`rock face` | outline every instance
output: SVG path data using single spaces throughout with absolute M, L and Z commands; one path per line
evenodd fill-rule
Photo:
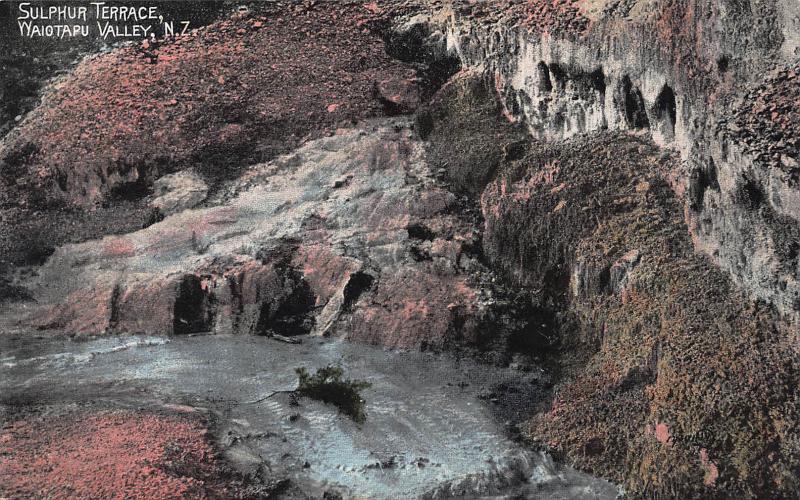
M 291 335 L 312 332 L 396 347 L 426 346 L 439 347 L 455 339 L 479 340 L 482 324 L 491 311 L 476 280 L 486 271 L 475 254 L 480 236 L 477 226 L 462 212 L 459 198 L 436 183 L 424 158 L 422 144 L 414 140 L 407 119 L 350 130 L 310 143 L 289 155 L 251 169 L 212 197 L 209 208 L 182 211 L 136 233 L 59 248 L 42 269 L 34 295 L 48 306 L 45 313 L 31 318 L 40 327 L 62 329 L 80 334 L 97 334 L 109 331 L 148 333 L 184 333 L 201 332 Z
M 798 314 L 800 291 L 797 260 L 798 192 L 792 173 L 800 156 L 794 138 L 800 135 L 788 103 L 793 102 L 800 40 L 796 35 L 800 7 L 794 2 L 778 0 L 737 4 L 688 1 L 638 2 L 568 2 L 551 5 L 545 2 L 512 3 L 499 0 L 485 3 L 455 2 L 397 24 L 399 33 L 419 32 L 420 23 L 441 42 L 443 51 L 457 56 L 465 67 L 478 68 L 493 76 L 508 116 L 523 123 L 534 137 L 557 140 L 596 130 L 648 130 L 658 144 L 679 152 L 683 161 L 671 176 L 687 207 L 686 218 L 696 246 L 708 254 L 754 296 L 773 304 L 784 314 L 794 317 Z M 727 116 L 737 98 L 739 113 L 731 131 Z M 751 86 L 760 97 L 754 103 L 740 98 Z M 760 122 L 746 118 L 752 114 L 762 117 Z M 758 124 L 741 134 L 747 123 Z
M 152 199 L 149 204 L 163 214 L 170 214 L 193 208 L 206 199 L 209 190 L 205 181 L 193 171 L 187 170 L 163 176 L 154 182 Z
M 0 125 L 0 280 L 13 283 L 17 266 L 38 266 L 60 245 L 133 232 L 203 198 L 200 180 L 213 192 L 220 183 L 237 178 L 248 166 L 264 162 L 361 119 L 396 113 L 416 104 L 421 86 L 414 67 L 389 57 L 371 19 L 376 16 L 355 0 L 336 2 L 263 2 L 256 9 L 233 12 L 225 2 L 201 2 L 202 6 L 169 1 L 160 7 L 166 19 L 191 19 L 194 29 L 184 35 L 141 44 L 127 45 L 75 60 L 75 69 L 54 79 L 41 94 L 41 105 L 26 113 L 38 100 L 21 98 L 38 92 L 38 86 L 19 78 L 18 71 L 30 71 L 29 76 L 42 79 L 77 56 L 66 49 L 93 46 L 93 40 L 23 39 L 15 35 L 11 4 L 0 4 L 0 18 L 10 23 L 0 36 L 0 46 L 10 46 L 12 54 L 1 62 L 0 94 L 21 97 L 0 105 L 0 122 L 11 114 L 12 131 Z M 163 184 L 185 176 L 188 169 L 199 177 L 166 198 L 162 197 Z M 212 23 L 218 11 L 227 13 Z M 25 118 L 13 121 L 18 112 Z M 376 88 L 384 88 L 385 98 Z
M 488 257 L 517 283 L 546 291 L 556 310 L 569 310 L 575 320 L 559 324 L 563 352 L 584 352 L 578 359 L 562 358 L 574 373 L 558 391 L 550 409 L 535 416 L 525 430 L 529 437 L 565 453 L 583 469 L 620 481 L 634 495 L 727 496 L 761 497 L 768 494 L 790 494 L 796 487 L 796 432 L 787 430 L 783 422 L 797 419 L 800 360 L 793 344 L 792 328 L 767 306 L 752 303 L 707 257 L 695 253 L 678 201 L 664 179 L 676 161 L 643 139 L 616 134 L 603 134 L 551 146 L 535 146 L 522 158 L 501 172 L 483 193 L 482 206 L 486 220 L 485 247 Z
M 568 374 L 549 411 L 534 416 L 526 431 L 529 437 L 562 451 L 584 469 L 622 481 L 630 493 L 643 496 L 732 497 L 793 496 L 797 487 L 797 435 L 783 423 L 797 419 L 799 368 L 796 301 L 798 212 L 791 173 L 798 155 L 791 138 L 797 135 L 791 102 L 798 41 L 792 33 L 798 7 L 782 2 L 752 4 L 734 16 L 726 6 L 687 1 L 649 5 L 576 2 L 590 22 L 581 27 L 566 22 L 570 15 L 543 8 L 563 20 L 552 33 L 512 22 L 514 9 L 492 13 L 464 2 L 397 24 L 400 34 L 426 30 L 467 68 L 491 77 L 507 117 L 544 142 L 503 161 L 484 188 L 477 184 L 485 221 L 484 249 L 490 262 L 521 287 L 540 291 L 561 338 L 560 359 Z M 756 105 L 740 102 L 733 126 L 726 125 L 733 98 L 750 86 Z M 667 152 L 662 155 L 646 140 L 631 138 L 648 136 Z M 774 65 L 782 69 L 761 82 L 766 69 Z M 432 123 L 430 130 L 453 125 Z M 603 131 L 627 131 L 628 136 Z

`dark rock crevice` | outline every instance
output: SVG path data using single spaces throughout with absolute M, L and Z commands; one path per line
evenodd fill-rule
M 688 192 L 689 206 L 693 211 L 700 212 L 703 210 L 706 190 L 710 189 L 718 193 L 720 188 L 717 176 L 717 171 L 715 163 L 711 156 L 705 165 L 695 167 L 690 174 Z
M 307 334 L 314 328 L 315 321 L 313 313 L 316 302 L 316 297 L 308 284 L 299 272 L 289 267 L 280 266 L 276 268 L 281 283 L 282 297 L 264 297 L 255 329 L 255 334 L 266 335 L 274 334 L 288 337 Z
M 376 278 L 368 273 L 359 271 L 350 275 L 350 276 L 342 292 L 343 298 L 341 309 L 343 313 L 349 313 L 353 311 L 355 305 L 361 296 L 373 288 Z
M 650 123 L 648 119 L 644 100 L 640 90 L 634 86 L 629 77 L 626 75 L 622 78 L 619 91 L 628 127 L 632 129 L 650 128 Z
M 676 121 L 677 117 L 676 100 L 675 94 L 671 87 L 665 84 L 656 98 L 652 109 L 652 113 L 659 128 L 666 141 L 670 141 L 674 138 Z
M 417 68 L 423 90 L 423 99 L 430 98 L 452 76 L 461 69 L 461 61 L 457 56 L 447 53 L 443 33 L 433 33 L 429 24 L 420 22 L 411 22 L 401 30 L 396 27 L 382 26 L 382 32 L 387 54 L 394 58 L 406 63 L 414 64 Z
M 757 180 L 743 175 L 737 182 L 734 194 L 734 201 L 739 205 L 751 211 L 757 211 L 762 205 L 765 200 L 765 195 L 763 187 Z
M 211 321 L 210 312 L 207 307 L 207 296 L 204 292 L 200 278 L 194 275 L 187 275 L 178 281 L 173 314 L 173 333 L 178 335 L 205 332 L 210 331 Z

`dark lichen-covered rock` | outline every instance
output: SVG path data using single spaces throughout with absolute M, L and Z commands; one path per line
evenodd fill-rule
M 653 145 L 644 140 L 632 137 L 601 135 L 556 146 L 537 144 L 522 158 L 512 162 L 483 192 L 481 202 L 486 223 L 484 246 L 487 256 L 517 283 L 528 287 L 549 289 L 555 294 L 563 294 L 573 268 L 576 245 L 596 226 L 598 220 L 628 209 L 641 195 L 642 183 L 652 182 L 658 170 L 660 158 Z
M 428 156 L 434 168 L 442 168 L 448 181 L 458 190 L 474 195 L 480 194 L 502 163 L 521 155 L 526 147 L 526 132 L 520 127 L 510 122 L 501 113 L 502 107 L 498 99 L 493 85 L 486 76 L 476 72 L 465 72 L 455 76 L 416 114 L 416 128 L 420 136 L 428 141 Z
M 800 108 L 800 66 L 795 65 L 772 73 L 766 80 L 753 87 L 737 102 L 738 106 L 726 122 L 726 131 L 728 136 L 745 144 L 748 148 L 757 153 L 757 159 L 769 167 L 780 169 L 788 176 L 793 187 L 800 187 Z
M 741 496 L 754 497 L 791 495 L 797 487 L 798 433 L 793 424 L 798 418 L 800 363 L 791 330 L 770 308 L 747 299 L 726 274 L 694 252 L 680 204 L 662 178 L 675 160 L 661 155 L 644 140 L 622 136 L 600 135 L 550 147 L 533 147 L 529 155 L 500 173 L 483 194 L 487 255 L 514 280 L 529 287 L 542 288 L 581 322 L 577 331 L 562 325 L 562 362 L 568 375 L 559 388 L 550 409 L 535 416 L 524 430 L 529 437 L 562 452 L 582 469 L 620 481 L 631 494 L 646 496 Z

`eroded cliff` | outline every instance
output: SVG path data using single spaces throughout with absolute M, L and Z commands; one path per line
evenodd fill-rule
M 545 143 L 511 157 L 481 192 L 486 257 L 513 282 L 538 291 L 556 319 L 552 330 L 561 336 L 561 359 L 569 375 L 553 400 L 551 409 L 536 416 L 527 429 L 528 435 L 566 453 L 578 465 L 622 481 L 632 495 L 791 496 L 796 489 L 797 436 L 784 423 L 796 419 L 798 405 L 797 304 L 798 289 L 796 181 L 799 121 L 794 109 L 797 72 L 796 5 L 781 2 L 703 3 L 691 2 L 575 3 L 499 8 L 504 2 L 458 3 L 399 22 L 396 35 L 457 57 L 470 72 L 481 73 L 500 99 L 506 118 Z

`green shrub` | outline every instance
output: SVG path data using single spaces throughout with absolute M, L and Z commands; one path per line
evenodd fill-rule
M 361 424 L 366 419 L 365 404 L 360 395 L 360 391 L 371 386 L 368 382 L 357 380 L 343 380 L 343 370 L 339 367 L 330 365 L 319 369 L 314 375 L 310 375 L 305 368 L 299 368 L 295 370 L 298 376 L 298 387 L 295 392 L 300 395 L 321 401 L 335 406 L 343 413 L 347 415 L 355 421 Z

